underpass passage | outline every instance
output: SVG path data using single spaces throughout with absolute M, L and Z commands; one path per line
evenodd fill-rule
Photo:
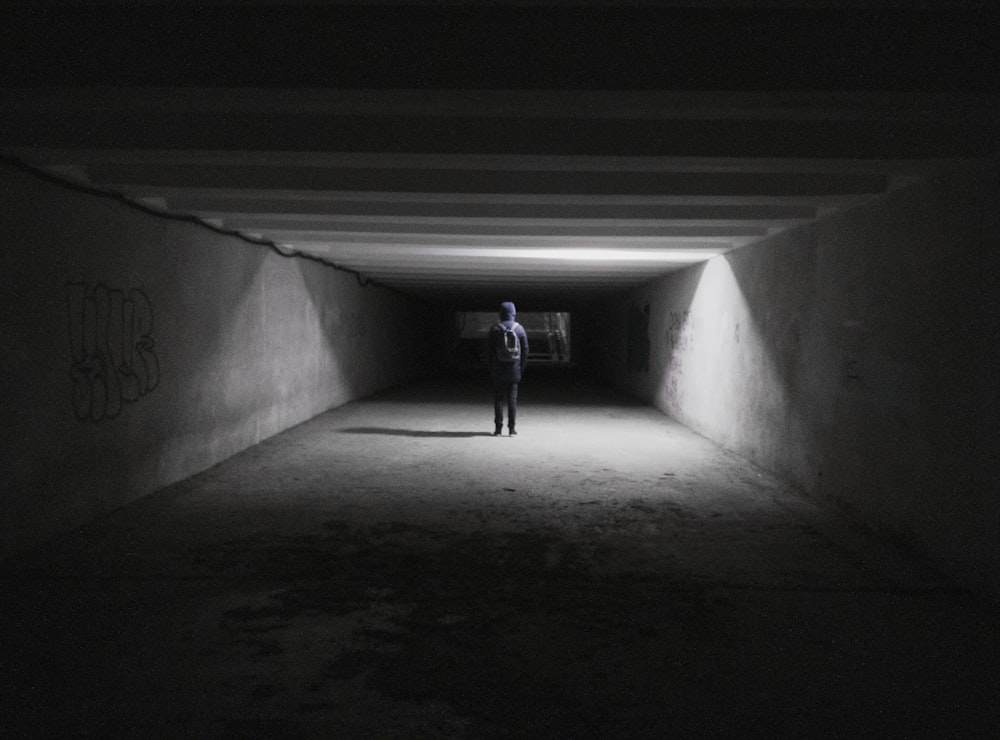
M 522 386 L 520 436 L 493 438 L 488 383 L 468 378 L 407 387 L 342 406 L 244 451 L 219 465 L 2 565 L 3 610 L 1 691 L 9 708 L 0 717 L 3 737 L 71 736 L 262 737 L 633 737 L 767 735 L 996 736 L 999 682 L 996 614 L 901 550 L 852 528 L 839 515 L 786 489 L 772 477 L 659 413 L 564 375 L 529 372 Z

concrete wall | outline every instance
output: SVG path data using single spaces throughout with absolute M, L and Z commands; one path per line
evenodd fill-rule
M 663 278 L 616 302 L 609 310 L 604 368 L 620 385 L 699 432 L 772 471 L 809 496 L 838 502 L 872 529 L 916 545 L 968 585 L 1000 588 L 997 536 L 1000 523 L 998 404 L 1000 260 L 998 183 L 995 171 L 949 176 L 896 191 L 879 200 Z
M 404 381 L 420 370 L 411 364 L 412 305 L 387 289 L 359 286 L 354 276 L 307 260 L 281 257 L 272 251 L 201 227 L 151 216 L 114 201 L 70 190 L 0 165 L 0 324 L 3 336 L 0 525 L 0 557 L 200 471 L 257 442 L 332 407 Z

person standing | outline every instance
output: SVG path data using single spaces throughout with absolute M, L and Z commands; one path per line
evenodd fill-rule
M 513 437 L 517 434 L 516 428 L 518 387 L 528 356 L 528 341 L 525 329 L 515 320 L 516 308 L 512 302 L 503 302 L 500 306 L 498 322 L 492 326 L 488 334 L 488 342 L 487 353 L 494 394 L 494 419 L 495 425 L 494 436 L 500 436 L 502 432 L 505 405 L 507 410 L 508 434 Z

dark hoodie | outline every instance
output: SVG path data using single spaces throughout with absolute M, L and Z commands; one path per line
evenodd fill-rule
M 497 323 L 490 330 L 488 337 L 488 356 L 491 375 L 494 382 L 507 383 L 519 383 L 528 357 L 528 340 L 524 328 L 520 325 L 515 329 L 515 333 L 519 339 L 521 347 L 521 353 L 520 362 L 503 362 L 498 359 L 498 348 L 502 340 L 502 331 Z M 509 328 L 515 323 L 516 313 L 516 306 L 511 302 L 505 302 L 500 305 L 499 318 L 499 324 Z

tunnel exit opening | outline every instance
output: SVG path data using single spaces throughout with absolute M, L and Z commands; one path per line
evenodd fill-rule
M 568 367 L 573 363 L 571 328 L 571 314 L 567 310 L 546 312 L 525 312 L 517 314 L 517 321 L 526 329 L 529 346 L 529 363 Z M 490 328 L 498 321 L 496 312 L 472 311 L 455 312 L 454 321 L 454 355 L 457 367 L 462 370 L 487 367 L 486 338 Z

